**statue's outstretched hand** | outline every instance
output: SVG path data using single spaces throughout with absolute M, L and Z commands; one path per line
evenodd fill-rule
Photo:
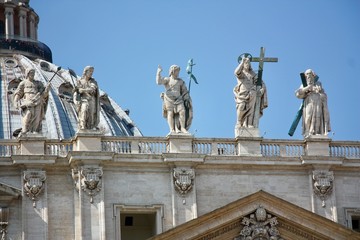
M 159 65 L 158 64 L 157 74 L 159 75 L 162 71 L 162 67 Z

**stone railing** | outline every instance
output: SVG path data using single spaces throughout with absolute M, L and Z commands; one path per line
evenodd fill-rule
M 68 153 L 68 152 L 73 150 L 73 142 L 70 140 L 60 140 L 62 141 L 56 140 L 47 140 L 45 143 L 45 154 L 48 155 L 54 155 L 62 157 L 65 157 Z
M 6 139 L 8 140 L 2 139 L 0 141 L 0 157 L 4 157 L 14 155 L 19 154 L 20 144 L 17 140 L 12 140 Z
M 360 158 L 360 142 L 354 141 L 355 142 L 347 141 L 344 141 L 340 142 L 330 142 L 329 150 L 330 152 L 330 156 L 337 157 L 356 158 Z
M 303 155 L 305 155 L 305 145 L 304 141 L 300 140 L 281 140 L 267 139 L 263 139 L 261 142 L 260 146 L 261 150 L 261 154 L 266 157 L 278 157 L 276 156 L 285 157 L 299 157 Z
M 168 142 L 165 138 L 157 137 L 103 137 L 101 141 L 101 145 L 102 151 L 120 153 L 128 153 L 128 154 L 132 153 L 155 154 L 159 154 L 169 152 L 168 146 Z
M 196 153 L 210 155 L 238 155 L 237 142 L 233 139 L 223 139 L 203 138 L 196 138 L 198 139 L 194 139 L 192 144 L 193 146 L 193 153 Z
M 120 154 L 159 154 L 171 152 L 170 145 L 171 138 L 163 137 L 113 137 L 103 136 L 99 138 L 101 151 L 108 152 L 112 152 Z M 192 147 L 192 152 L 196 154 L 233 156 L 242 155 L 239 151 L 239 146 L 243 140 L 239 141 L 231 138 L 194 138 L 190 137 L 188 140 Z M 259 139 L 259 153 L 265 157 L 299 157 L 307 154 L 306 150 L 307 144 L 305 140 L 288 140 L 266 139 Z M 354 159 L 360 159 L 360 141 L 329 141 L 328 152 L 330 157 L 342 157 Z M 52 155 L 64 157 L 71 151 L 76 151 L 74 140 L 45 140 L 45 145 L 44 147 L 46 155 Z M 4 157 L 21 154 L 20 149 L 20 142 L 16 140 L 0 140 L 0 157 Z

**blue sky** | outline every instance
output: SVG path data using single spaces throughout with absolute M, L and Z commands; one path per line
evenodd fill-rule
M 194 109 L 194 118 L 190 131 L 197 137 L 210 137 L 233 138 L 236 119 L 236 109 L 232 90 L 236 83 L 234 73 L 238 56 L 246 51 L 257 57 L 261 47 L 265 47 L 265 56 L 279 58 L 279 63 L 265 63 L 263 77 L 267 86 L 269 105 L 260 121 L 260 131 L 264 138 L 273 139 L 302 139 L 300 123 L 293 137 L 287 135 L 289 128 L 301 103 L 294 94 L 301 82 L 299 73 L 311 67 L 318 75 L 327 94 L 332 128 L 330 136 L 333 140 L 360 140 L 360 27 L 360 0 L 305 0 L 299 1 L 267 0 L 255 0 L 251 1 L 235 0 L 220 1 L 216 0 L 166 0 L 110 0 L 106 1 L 78 0 L 45 1 L 31 0 L 30 4 L 40 16 L 38 35 L 40 41 L 48 45 L 52 50 L 54 63 L 65 68 L 72 68 L 80 76 L 85 65 L 95 66 L 94 76 L 102 90 L 106 92 L 124 109 L 130 109 L 130 116 L 145 136 L 165 136 L 169 131 L 166 120 L 162 116 L 162 103 L 160 97 L 163 87 L 155 84 L 156 69 L 159 64 L 164 68 L 163 74 L 167 74 L 169 67 L 174 63 L 181 67 L 180 75 L 188 85 L 189 80 L 185 70 L 187 62 L 192 57 L 196 64 L 193 68 L 193 72 L 200 84 L 191 84 L 191 93 Z M 257 70 L 258 64 L 252 63 L 253 68 Z

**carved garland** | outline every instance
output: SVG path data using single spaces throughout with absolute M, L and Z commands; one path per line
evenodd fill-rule
M 101 185 L 102 177 L 103 173 L 102 168 L 96 167 L 81 167 L 80 170 L 74 169 L 72 171 L 72 176 L 75 182 L 75 186 L 78 191 L 81 189 L 90 196 L 90 203 L 93 203 L 93 198 L 97 193 L 101 191 Z
M 36 205 L 36 201 L 37 201 L 39 196 L 43 191 L 45 184 L 46 176 L 45 171 L 26 171 L 25 170 L 23 179 L 24 181 L 23 185 L 25 194 L 33 201 L 33 206 L 35 209 Z

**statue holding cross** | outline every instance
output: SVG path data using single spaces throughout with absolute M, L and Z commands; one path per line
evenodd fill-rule
M 259 119 L 262 115 L 264 110 L 268 105 L 266 87 L 262 80 L 263 66 L 263 62 L 277 62 L 278 58 L 264 58 L 265 51 L 262 46 L 260 53 L 260 57 L 252 57 L 250 53 L 245 53 L 239 56 L 238 60 L 239 64 L 236 68 L 234 72 L 237 79 L 237 84 L 234 88 L 233 93 L 234 91 L 237 113 L 237 122 L 235 128 L 235 137 L 246 136 L 259 137 L 259 133 L 258 129 L 259 123 Z M 259 67 L 257 75 L 251 67 L 251 62 L 259 62 Z

